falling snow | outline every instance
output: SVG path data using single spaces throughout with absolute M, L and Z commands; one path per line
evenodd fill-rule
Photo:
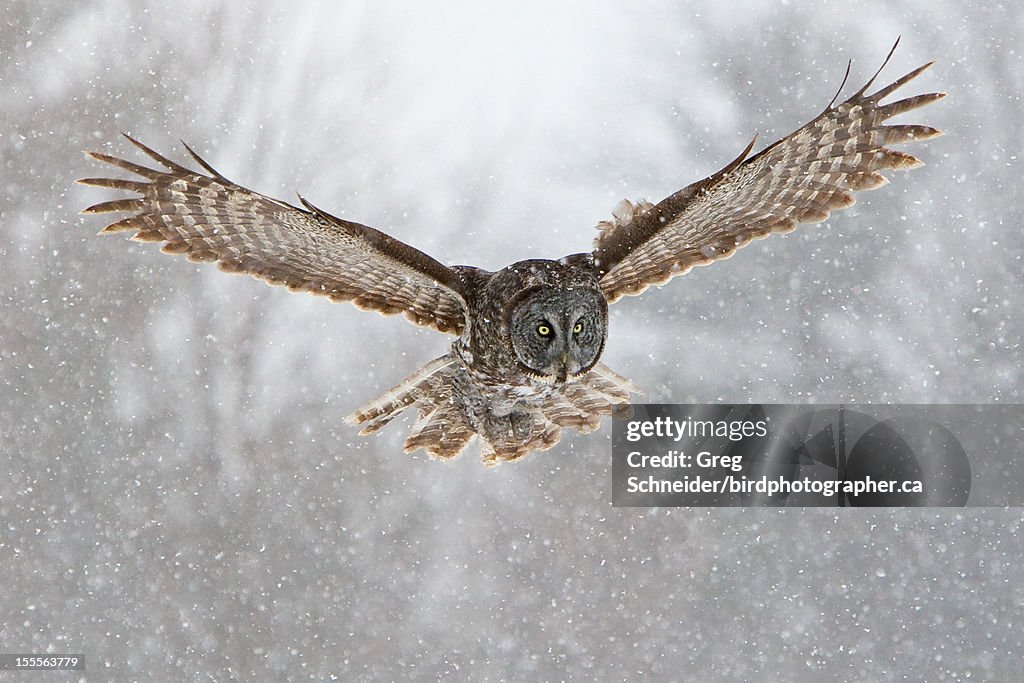
M 614 305 L 605 360 L 662 402 L 783 402 L 1022 403 L 1022 208 L 1018 197 L 1022 11 L 977 3 L 595 3 L 244 5 L 219 1 L 71 3 L 8 1 L 0 28 L 3 111 L 0 241 L 0 568 L 4 579 L 0 651 L 85 653 L 88 680 L 437 680 L 1016 680 L 1024 641 L 1021 511 L 612 509 L 608 426 L 511 465 L 486 470 L 472 454 L 447 464 L 401 453 L 402 426 L 362 438 L 341 417 L 444 351 L 449 340 L 439 334 L 162 255 L 153 246 L 94 235 L 103 225 L 77 211 L 110 195 L 72 182 L 98 172 L 79 150 L 133 155 L 120 130 L 182 161 L 181 137 L 233 181 L 290 202 L 298 191 L 331 213 L 382 229 L 450 263 L 496 268 L 517 260 L 584 251 L 621 198 L 658 200 L 731 161 L 756 131 L 765 145 L 820 112 L 853 59 L 851 82 L 863 82 L 902 35 L 887 75 L 893 78 L 933 58 L 940 61 L 910 87 L 951 96 L 911 116 L 948 134 L 912 149 L 924 162 L 825 222 L 747 246 L 734 257 Z

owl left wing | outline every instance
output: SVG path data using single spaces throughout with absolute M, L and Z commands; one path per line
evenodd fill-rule
M 411 322 L 458 335 L 465 325 L 467 309 L 462 281 L 456 270 L 448 267 L 418 250 L 373 228 L 329 215 L 302 199 L 305 209 L 253 192 L 226 179 L 186 146 L 205 173 L 193 171 L 165 158 L 128 135 L 124 136 L 166 170 L 150 168 L 104 154 L 89 152 L 90 157 L 142 177 L 145 181 L 110 178 L 85 178 L 80 183 L 136 193 L 138 197 L 108 201 L 88 207 L 83 213 L 127 212 L 133 214 L 107 226 L 102 232 L 133 231 L 133 240 L 163 242 L 164 253 L 185 254 L 190 261 L 217 261 L 222 270 L 250 274 L 271 284 L 286 285 L 291 291 L 305 291 L 387 314 L 403 313 Z
M 910 169 L 923 164 L 918 158 L 885 146 L 941 136 L 942 132 L 924 125 L 881 125 L 888 119 L 944 97 L 944 93 L 922 94 L 882 106 L 881 100 L 923 72 L 931 63 L 912 71 L 874 94 L 865 94 L 882 69 L 848 100 L 825 111 L 805 126 L 748 159 L 754 140 L 735 160 L 713 175 L 687 187 L 656 204 L 623 202 L 615 209 L 615 220 L 599 223 L 592 256 L 601 278 L 599 282 L 610 304 L 625 295 L 638 295 L 652 285 L 660 285 L 696 266 L 727 258 L 751 240 L 794 230 L 798 223 L 824 222 L 833 210 L 845 209 L 855 202 L 851 191 L 874 189 L 889 182 L 878 171 L 889 169 Z

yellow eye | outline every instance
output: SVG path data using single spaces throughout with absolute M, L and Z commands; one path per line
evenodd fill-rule
M 537 327 L 537 331 L 540 336 L 545 337 L 550 336 L 551 332 L 551 328 L 546 324 L 542 324 Z
M 573 331 L 574 334 L 579 334 L 583 329 L 583 322 L 579 322 L 574 326 Z

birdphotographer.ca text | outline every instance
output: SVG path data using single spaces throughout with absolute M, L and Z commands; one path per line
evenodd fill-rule
M 1004 466 L 1016 457 L 1004 438 L 1009 424 L 1021 425 L 1020 407 L 977 405 L 821 405 L 697 404 L 683 405 L 649 404 L 633 406 L 633 415 L 613 421 L 613 504 L 619 506 L 978 506 L 1019 504 L 1020 493 L 1005 482 Z

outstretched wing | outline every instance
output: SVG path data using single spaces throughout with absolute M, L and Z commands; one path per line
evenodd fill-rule
M 87 153 L 93 158 L 143 177 L 145 181 L 105 178 L 80 179 L 79 183 L 137 193 L 139 197 L 108 201 L 91 206 L 82 213 L 128 212 L 133 214 L 109 225 L 100 232 L 134 231 L 133 240 L 163 242 L 162 252 L 186 255 L 191 261 L 217 261 L 223 271 L 249 273 L 270 283 L 329 297 L 332 301 L 351 301 L 359 307 L 387 314 L 403 313 L 411 322 L 458 335 L 465 324 L 467 310 L 461 279 L 452 269 L 408 245 L 370 227 L 333 217 L 303 200 L 304 209 L 255 193 L 226 179 L 185 145 L 189 152 L 208 174 L 196 172 L 174 163 L 130 137 L 124 136 L 167 171 L 156 170 L 100 153 Z
M 880 101 L 927 69 L 931 62 L 911 72 L 872 95 L 865 94 L 882 69 L 844 103 L 829 107 L 813 121 L 748 159 L 754 141 L 734 160 L 712 176 L 686 187 L 657 204 L 623 202 L 615 209 L 615 220 L 599 223 L 600 234 L 594 241 L 593 258 L 601 276 L 601 286 L 609 301 L 640 293 L 652 285 L 658 285 L 697 266 L 728 257 L 751 240 L 791 231 L 799 224 L 825 221 L 833 210 L 848 208 L 855 201 L 851 191 L 875 189 L 889 181 L 878 172 L 887 169 L 911 169 L 923 163 L 914 156 L 885 147 L 889 145 L 928 139 L 942 134 L 934 128 L 920 125 L 882 125 L 887 119 L 942 98 L 944 93 L 923 94 L 881 106 Z

